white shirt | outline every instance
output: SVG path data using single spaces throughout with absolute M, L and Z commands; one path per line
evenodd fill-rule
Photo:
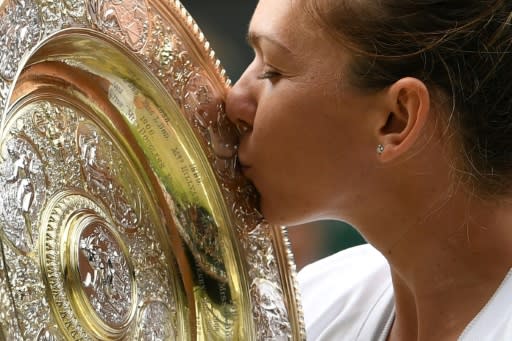
M 369 245 L 362 245 L 345 250 L 305 267 L 298 276 L 304 310 L 308 341 L 386 341 L 394 317 L 394 306 L 393 291 L 388 263 L 378 251 Z M 511 270 L 488 303 L 467 327 L 459 338 L 459 341 L 512 341 L 512 272 Z

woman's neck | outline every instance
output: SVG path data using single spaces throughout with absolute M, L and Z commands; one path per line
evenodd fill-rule
M 396 318 L 389 340 L 423 340 L 456 340 L 466 327 L 492 296 L 512 266 L 512 204 L 495 204 L 483 203 L 475 199 L 470 200 L 467 195 L 453 193 L 441 208 L 426 217 L 404 225 L 400 237 L 386 246 L 382 245 L 377 246 L 389 261 L 392 272 L 396 304 Z

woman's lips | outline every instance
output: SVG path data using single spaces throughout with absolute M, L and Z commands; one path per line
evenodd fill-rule
M 252 168 L 251 167 L 247 165 L 241 164 L 241 169 L 243 174 L 245 175 L 247 171 L 248 171 Z
M 245 153 L 242 149 L 242 143 L 240 143 L 238 150 L 237 161 L 239 165 L 240 169 L 244 175 L 251 169 L 251 164 L 247 159 L 247 153 Z
M 246 174 L 251 168 L 251 166 L 250 166 L 246 163 L 243 161 L 242 162 L 239 158 L 239 163 L 241 171 L 244 175 L 248 175 Z

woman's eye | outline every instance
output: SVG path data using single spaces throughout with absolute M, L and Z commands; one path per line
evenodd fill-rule
M 271 80 L 281 76 L 281 75 L 279 72 L 275 71 L 266 71 L 264 72 L 258 76 L 258 79 L 262 79 L 261 80 L 265 79 L 269 79 Z

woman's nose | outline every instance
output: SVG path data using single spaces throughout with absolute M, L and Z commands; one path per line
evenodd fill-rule
M 226 110 L 228 117 L 237 127 L 240 133 L 242 134 L 252 129 L 254 122 L 255 115 L 257 107 L 257 103 L 254 92 L 249 83 L 246 72 L 229 91 L 226 101 Z

